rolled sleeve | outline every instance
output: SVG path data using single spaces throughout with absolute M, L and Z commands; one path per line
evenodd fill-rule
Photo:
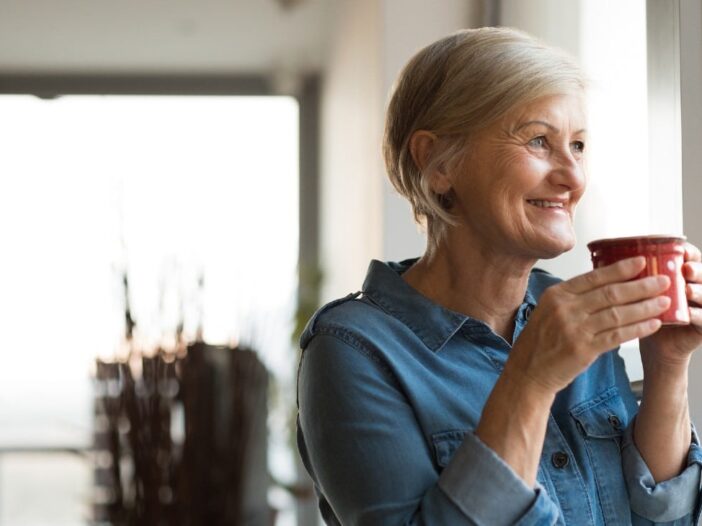
M 473 434 L 468 432 L 451 461 L 441 474 L 438 483 L 440 488 L 460 510 L 478 524 L 507 525 L 538 524 L 549 525 L 558 523 L 559 510 L 540 485 L 535 489 L 529 488 L 504 461 Z
M 633 440 L 633 420 L 626 430 L 623 438 L 622 451 L 623 469 L 629 493 L 631 508 L 636 515 L 655 523 L 663 523 L 677 521 L 676 524 L 698 524 L 702 503 L 701 471 L 702 463 L 702 450 L 696 430 L 692 427 L 692 440 L 686 469 L 678 476 L 657 484 Z

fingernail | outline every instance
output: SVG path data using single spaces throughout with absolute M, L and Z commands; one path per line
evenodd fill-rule
M 670 303 L 670 298 L 666 296 L 661 296 L 657 298 L 657 305 L 660 307 L 667 307 Z
M 666 285 L 670 286 L 670 279 L 668 276 L 664 275 L 659 275 L 656 277 L 657 283 L 657 284 L 661 286 Z
M 632 267 L 636 267 L 640 266 L 642 262 L 645 262 L 645 258 L 642 256 L 638 256 L 631 258 L 629 261 L 629 265 Z

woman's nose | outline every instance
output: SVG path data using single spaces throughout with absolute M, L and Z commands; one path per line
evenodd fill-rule
M 575 157 L 570 151 L 559 153 L 554 160 L 554 164 L 552 174 L 553 183 L 566 187 L 571 191 L 580 189 L 586 184 L 585 175 L 582 160 Z

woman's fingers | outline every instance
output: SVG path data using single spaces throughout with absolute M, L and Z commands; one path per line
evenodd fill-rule
M 683 264 L 682 270 L 684 278 L 689 282 L 702 283 L 702 263 L 695 261 L 688 261 Z
M 638 255 L 637 257 L 625 259 L 604 267 L 599 268 L 576 277 L 562 284 L 567 291 L 576 294 L 581 294 L 608 284 L 630 280 L 636 277 L 645 267 L 646 262 L 644 257 Z
M 702 261 L 702 253 L 699 248 L 694 245 L 690 243 L 685 243 L 685 261 Z
M 693 284 L 698 284 L 702 283 L 702 254 L 697 247 L 687 242 L 685 249 L 685 262 L 682 267 L 683 276 L 688 283 L 687 288 L 687 296 L 689 301 L 700 303 L 699 287 Z
M 618 346 L 627 341 L 639 338 L 644 338 L 654 333 L 660 328 L 662 324 L 660 320 L 655 318 L 643 321 L 632 324 L 611 329 L 598 333 L 593 340 L 593 344 L 599 348 L 606 349 L 611 349 Z
M 702 333 L 702 308 L 690 307 L 690 317 L 691 325 L 700 333 Z
M 617 305 L 622 305 L 632 303 L 659 295 L 666 291 L 670 286 L 670 278 L 664 275 L 646 277 L 638 280 L 621 283 L 614 283 L 603 286 L 588 292 L 582 296 L 582 300 L 586 306 L 587 312 L 594 313 L 602 309 Z
M 686 294 L 688 303 L 692 304 L 696 304 L 702 307 L 702 285 L 698 284 L 688 283 L 686 286 Z
M 660 296 L 635 303 L 624 305 L 617 305 L 603 309 L 591 316 L 588 323 L 592 332 L 598 334 L 602 332 L 648 320 L 661 314 L 669 308 L 671 301 L 669 297 L 665 296 Z

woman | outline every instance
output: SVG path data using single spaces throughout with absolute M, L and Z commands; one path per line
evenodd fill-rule
M 396 189 L 411 202 L 416 218 L 426 223 L 429 247 L 421 259 L 392 263 L 372 262 L 361 292 L 326 305 L 310 321 L 301 341 L 298 437 L 300 452 L 317 488 L 322 514 L 328 524 L 370 525 L 417 524 L 447 525 L 556 524 L 695 524 L 700 513 L 702 449 L 689 421 L 686 386 L 690 356 L 702 343 L 702 267 L 700 251 L 689 245 L 684 266 L 692 326 L 661 330 L 656 316 L 666 310 L 669 300 L 661 295 L 670 284 L 666 277 L 635 278 L 646 266 L 642 258 L 629 259 L 563 282 L 533 266 L 538 259 L 555 257 L 574 247 L 573 214 L 586 186 L 584 84 L 580 71 L 569 58 L 521 33 L 506 29 L 485 28 L 458 32 L 421 50 L 403 70 L 388 108 L 384 149 L 388 173 Z M 640 408 L 633 396 L 617 346 L 639 337 L 646 385 Z

